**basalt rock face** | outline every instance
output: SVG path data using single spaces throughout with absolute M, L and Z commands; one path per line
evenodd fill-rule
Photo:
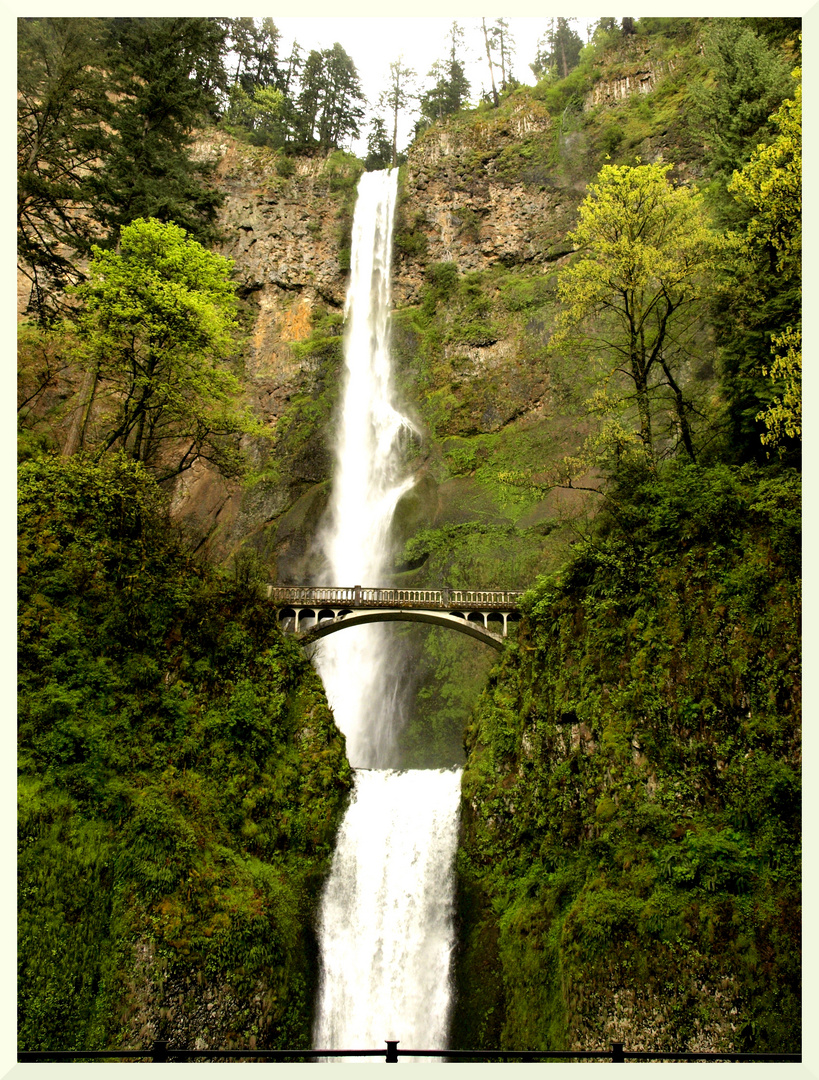
M 225 196 L 219 222 L 223 237 L 221 252 L 234 261 L 236 286 L 245 303 L 246 336 L 242 351 L 244 385 L 248 402 L 269 429 L 271 440 L 248 439 L 245 448 L 254 474 L 247 488 L 225 481 L 203 465 L 178 480 L 173 495 L 173 511 L 213 558 L 226 561 L 242 547 L 250 547 L 275 570 L 275 542 L 271 545 L 280 517 L 314 487 L 321 493 L 333 465 L 327 423 L 315 423 L 307 438 L 283 432 L 298 415 L 298 403 L 317 401 L 337 383 L 339 366 L 338 329 L 332 330 L 313 348 L 316 324 L 343 309 L 345 291 L 344 244 L 350 221 L 350 196 L 361 168 L 351 157 L 334 164 L 333 159 L 309 158 L 284 159 L 272 152 L 242 145 L 227 135 L 201 136 L 197 148 L 200 157 L 215 164 L 215 181 Z M 295 567 L 295 575 L 306 573 L 306 567 Z
M 269 427 L 271 440 L 249 440 L 247 448 L 255 474 L 244 490 L 199 466 L 176 483 L 173 510 L 208 554 L 224 562 L 243 548 L 257 552 L 274 580 L 297 582 L 314 576 L 317 564 L 312 540 L 323 513 L 331 470 L 334 411 L 341 369 L 341 329 L 357 168 L 348 157 L 341 167 L 332 159 L 283 159 L 272 152 L 242 145 L 222 134 L 200 138 L 198 155 L 215 163 L 215 180 L 226 197 L 221 213 L 222 253 L 235 261 L 235 279 L 247 309 L 247 335 L 243 357 L 247 401 Z M 395 235 L 393 293 L 396 310 L 411 317 L 422 299 L 430 265 L 453 263 L 458 276 L 513 272 L 529 277 L 553 270 L 571 249 L 564 236 L 575 218 L 581 188 L 544 163 L 552 122 L 544 106 L 525 94 L 503 110 L 434 126 L 413 146 L 402 174 Z M 414 339 L 411 326 L 397 318 L 394 326 L 400 394 L 425 433 L 418 469 L 427 477 L 441 457 L 439 437 L 499 432 L 522 417 L 542 414 L 548 379 L 542 363 L 531 364 L 531 344 L 542 350 L 544 328 L 528 317 L 471 324 L 466 335 L 450 334 L 439 355 L 446 371 L 431 371 L 432 354 Z M 437 389 L 430 381 L 452 385 L 461 406 L 445 425 L 431 422 L 430 403 Z M 310 508 L 293 530 L 292 511 L 306 499 Z M 451 517 L 446 506 L 442 516 L 432 511 L 423 524 Z M 490 305 L 497 299 L 497 289 L 486 294 Z
M 584 102 L 584 110 L 588 111 L 598 106 L 613 106 L 635 94 L 646 94 L 654 90 L 666 75 L 675 70 L 677 65 L 673 58 L 662 58 L 652 55 L 652 45 L 649 39 L 628 39 L 620 45 L 618 60 L 613 64 L 601 64 L 601 77 L 586 96 Z
M 417 303 L 424 280 L 424 268 L 430 263 L 455 262 L 460 272 L 485 271 L 494 266 L 541 266 L 568 253 L 565 234 L 573 223 L 579 199 L 571 184 L 563 185 L 556 171 L 541 163 L 542 149 L 551 139 L 552 120 L 542 104 L 524 96 L 500 115 L 488 114 L 468 124 L 436 125 L 414 144 L 409 153 L 398 228 L 398 249 L 394 293 L 398 305 Z M 424 237 L 421 259 L 407 254 L 401 238 L 410 228 Z

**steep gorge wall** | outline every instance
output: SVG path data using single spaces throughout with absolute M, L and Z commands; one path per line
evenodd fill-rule
M 572 521 L 597 509 L 594 494 L 558 484 L 563 458 L 577 451 L 588 431 L 572 366 L 546 352 L 557 305 L 555 275 L 572 251 L 567 237 L 585 190 L 601 163 L 600 131 L 623 104 L 554 116 L 534 92 L 521 87 L 496 110 L 480 109 L 435 125 L 414 142 L 402 171 L 394 242 L 393 347 L 398 395 L 423 434 L 407 451 L 417 482 L 398 507 L 392 580 L 396 585 L 519 588 L 561 563 L 575 538 Z M 249 444 L 255 471 L 241 491 L 201 468 L 178 481 L 174 506 L 219 561 L 252 551 L 269 579 L 291 584 L 313 581 L 319 568 L 317 546 L 332 473 L 332 436 L 341 364 L 343 308 L 355 187 L 360 166 L 345 156 L 293 160 L 219 136 L 201 140 L 201 153 L 216 160 L 218 182 L 225 195 L 223 252 L 236 261 L 236 279 L 247 302 L 246 390 L 271 432 L 272 440 Z M 421 748 L 447 746 L 446 760 L 462 758 L 460 731 L 492 658 L 455 656 L 442 632 L 409 628 L 395 633 L 408 657 L 407 671 L 426 672 L 414 690 L 414 713 L 427 717 L 407 737 L 409 764 L 432 764 Z M 646 161 L 663 154 L 650 126 L 636 131 Z M 667 66 L 640 55 L 638 67 L 652 71 L 652 87 L 660 85 Z M 452 694 L 446 705 L 434 684 Z
M 604 60 L 581 109 L 553 115 L 535 91 L 521 87 L 496 110 L 483 108 L 431 126 L 411 147 L 402 173 L 395 239 L 393 335 L 399 393 L 424 433 L 413 454 L 419 482 L 408 503 L 398 548 L 419 529 L 472 521 L 518 521 L 522 505 L 536 519 L 553 521 L 585 509 L 577 492 L 554 491 L 545 499 L 529 498 L 496 478 L 522 472 L 542 482 L 585 435 L 569 385 L 563 384 L 545 350 L 555 309 L 554 274 L 572 251 L 567 238 L 586 187 L 603 160 L 613 128 L 631 140 L 620 148 L 650 160 L 676 160 L 675 173 L 690 179 L 698 169 L 659 109 L 657 123 L 628 121 L 634 99 L 649 100 L 685 67 L 640 39 Z M 341 362 L 341 334 L 351 222 L 360 163 L 338 152 L 329 158 L 287 158 L 216 133 L 200 138 L 199 154 L 216 163 L 216 182 L 226 197 L 220 218 L 224 253 L 235 260 L 237 283 L 247 303 L 244 375 L 249 402 L 270 428 L 272 442 L 249 441 L 254 473 L 242 492 L 200 467 L 178 481 L 174 507 L 217 559 L 226 560 L 243 548 L 253 550 L 279 581 L 303 581 L 315 575 L 311 538 L 319 527 L 332 468 L 332 423 Z M 447 291 L 430 284 L 439 268 L 453 266 L 458 286 Z M 405 562 L 396 550 L 396 568 Z

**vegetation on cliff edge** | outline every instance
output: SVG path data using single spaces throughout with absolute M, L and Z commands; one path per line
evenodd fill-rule
M 560 573 L 541 580 L 527 595 L 519 640 L 492 674 L 467 733 L 463 838 L 459 856 L 462 932 L 456 1038 L 512 1048 L 586 1047 L 624 1040 L 631 1048 L 793 1051 L 800 1046 L 800 511 L 798 474 L 721 466 L 709 468 L 676 463 L 650 475 L 622 478 L 593 532 Z
M 214 573 L 187 555 L 166 519 L 161 493 L 141 466 L 118 455 L 95 465 L 82 457 L 29 461 L 20 470 L 19 812 L 19 1045 L 26 1049 L 149 1044 L 152 1037 L 219 1045 L 308 1047 L 316 967 L 311 920 L 350 779 L 343 738 L 335 727 L 318 679 L 297 644 L 283 639 L 252 578 Z

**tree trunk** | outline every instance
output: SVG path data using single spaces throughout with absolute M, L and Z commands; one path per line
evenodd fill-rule
M 394 107 L 394 126 L 392 144 L 392 152 L 391 163 L 393 169 L 397 166 L 397 138 L 398 116 L 398 91 L 396 87 L 396 93 Z
M 482 18 L 482 23 L 487 57 L 489 65 L 490 74 L 492 89 L 493 101 L 496 108 L 499 106 L 499 99 L 495 83 L 493 67 L 487 29 L 485 23 L 485 18 Z
M 688 421 L 686 405 L 680 388 L 674 379 L 664 360 L 660 357 L 660 364 L 666 376 L 667 381 L 674 395 L 675 405 L 675 411 L 680 428 L 680 432 L 683 445 L 691 461 L 695 463 L 696 459 L 692 438 L 690 426 Z
M 72 456 L 82 448 L 87 427 L 88 420 L 95 395 L 98 378 L 98 370 L 85 373 L 79 392 L 79 405 L 60 455 L 65 458 Z

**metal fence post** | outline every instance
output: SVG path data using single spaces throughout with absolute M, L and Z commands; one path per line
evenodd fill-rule
M 624 1063 L 624 1043 L 614 1042 L 612 1044 L 612 1063 Z
M 151 1052 L 152 1054 L 152 1061 L 166 1063 L 168 1058 L 168 1045 L 167 1041 L 159 1040 L 155 1040 L 152 1046 Z
M 386 1063 L 398 1063 L 398 1056 L 397 1052 L 398 1040 L 394 1041 L 386 1040 L 387 1051 L 386 1054 Z

